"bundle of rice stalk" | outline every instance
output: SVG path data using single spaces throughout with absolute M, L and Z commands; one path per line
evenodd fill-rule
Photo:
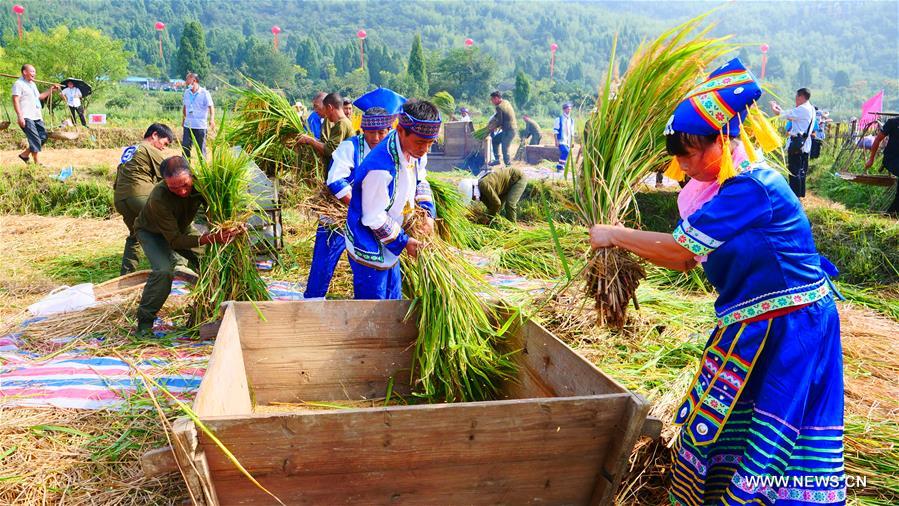
M 255 256 L 248 234 L 241 234 L 228 244 L 210 244 L 201 258 L 199 276 L 191 294 L 194 305 L 193 322 L 199 325 L 217 318 L 220 306 L 225 301 L 248 301 L 271 300 L 266 285 L 259 275 L 255 263 Z M 250 217 L 259 211 L 256 199 L 249 191 L 251 159 L 245 152 L 231 147 L 224 141 L 216 139 L 207 157 L 196 157 L 193 162 L 194 186 L 207 202 L 206 217 L 210 225 L 211 232 L 242 227 Z
M 477 270 L 443 240 L 438 237 L 431 237 L 416 259 L 409 259 L 406 254 L 401 257 L 407 294 L 413 299 L 408 317 L 417 316 L 419 332 L 413 356 L 413 383 L 416 395 L 433 402 L 481 401 L 495 398 L 501 389 L 502 382 L 512 377 L 516 369 L 508 351 L 502 350 L 504 335 L 512 321 L 504 322 L 495 297 L 484 296 L 490 289 Z M 421 221 L 421 210 L 416 210 L 417 219 L 407 228 L 414 237 Z
M 454 246 L 462 248 L 479 248 L 480 236 L 476 226 L 472 222 L 472 214 L 470 208 L 464 202 L 460 193 L 451 181 L 429 176 L 428 180 L 432 193 L 432 197 L 438 214 L 437 231 L 440 237 Z
M 242 147 L 246 152 L 251 153 L 256 163 L 270 174 L 280 177 L 285 171 L 295 171 L 301 179 L 323 180 L 323 171 L 319 158 L 309 145 L 296 145 L 296 138 L 300 135 L 309 133 L 303 118 L 283 96 L 259 82 L 246 77 L 249 87 L 238 90 L 240 97 L 235 104 L 234 111 L 236 117 L 228 129 L 223 129 L 228 144 Z
M 666 156 L 663 131 L 673 109 L 703 74 L 707 66 L 732 48 L 722 39 L 705 38 L 711 27 L 697 31 L 704 14 L 660 35 L 655 41 L 642 44 L 634 55 L 615 95 L 611 93 L 614 66 L 610 65 L 606 80 L 595 109 L 587 120 L 585 138 L 580 166 L 568 165 L 574 179 L 574 201 L 580 221 L 585 225 L 623 223 L 635 209 L 634 190 L 645 175 L 662 165 Z M 597 251 L 587 272 L 587 293 L 594 298 L 599 323 L 621 328 L 625 323 L 627 304 L 633 299 L 636 305 L 635 291 L 645 272 L 642 263 L 634 256 L 623 250 L 613 248 Z M 614 44 L 610 62 L 616 62 Z
M 429 99 L 438 109 L 445 120 L 447 120 L 452 117 L 455 112 L 455 100 L 453 96 L 446 91 L 441 91 L 436 93 Z
M 581 227 L 553 223 L 551 227 L 519 227 L 512 224 L 501 234 L 493 245 L 498 251 L 498 266 L 520 274 L 545 278 L 556 278 L 579 270 L 587 248 L 586 235 Z M 572 257 L 573 261 L 569 263 L 568 259 Z
M 475 128 L 472 133 L 472 137 L 478 140 L 484 140 L 489 135 L 490 131 L 486 125 L 479 127 Z

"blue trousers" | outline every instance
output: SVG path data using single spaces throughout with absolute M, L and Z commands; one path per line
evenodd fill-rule
M 304 295 L 305 299 L 322 298 L 326 296 L 337 264 L 345 249 L 345 238 L 334 230 L 319 224 L 316 233 L 313 255 Z
M 360 264 L 349 257 L 349 261 L 353 274 L 354 296 L 355 300 L 402 300 L 402 285 L 400 264 L 399 260 L 393 267 L 386 270 L 379 270 Z
M 560 155 L 559 160 L 556 167 L 557 170 L 563 170 L 567 161 L 569 155 L 570 149 L 568 145 L 563 144 L 559 144 Z

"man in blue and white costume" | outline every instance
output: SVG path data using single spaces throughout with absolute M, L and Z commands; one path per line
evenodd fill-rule
M 353 172 L 377 144 L 387 136 L 405 99 L 389 89 L 379 88 L 358 98 L 354 104 L 364 111 L 361 126 L 363 132 L 344 141 L 332 152 L 332 163 L 329 169 L 326 182 L 332 195 L 347 205 L 351 203 L 352 194 Z M 344 238 L 342 234 L 343 224 L 331 224 L 334 226 L 318 226 L 312 261 L 304 295 L 304 299 L 320 299 L 326 296 L 337 264 L 346 247 Z
M 562 113 L 555 121 L 554 128 L 555 142 L 560 151 L 559 159 L 556 168 L 559 171 L 563 170 L 566 164 L 570 151 L 571 146 L 573 142 L 574 122 L 570 114 L 572 106 L 571 102 L 562 105 Z
M 346 229 L 347 250 L 354 277 L 354 294 L 356 299 L 402 299 L 399 257 L 404 251 L 414 259 L 423 246 L 420 241 L 409 236 L 403 227 L 417 205 L 426 210 L 430 216 L 424 228 L 425 235 L 431 233 L 436 212 L 431 195 L 431 190 L 426 178 L 426 155 L 440 132 L 441 120 L 438 109 L 430 102 L 413 100 L 405 103 L 399 116 L 398 127 L 367 156 L 354 172 L 353 194 L 348 213 Z
M 324 106 L 323 101 L 327 93 L 323 92 L 318 92 L 313 98 L 311 103 L 313 111 L 306 120 L 307 126 L 310 132 L 315 139 L 321 139 L 321 134 L 323 129 L 324 119 L 323 114 Z

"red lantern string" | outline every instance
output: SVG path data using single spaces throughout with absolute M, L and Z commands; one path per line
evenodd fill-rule
M 364 41 L 368 35 L 364 29 L 360 29 L 357 33 L 357 37 L 360 42 L 360 69 L 364 69 L 365 66 L 364 61 Z
M 163 51 L 163 37 L 162 33 L 166 26 L 163 22 L 157 21 L 154 26 L 158 33 L 159 53 L 160 59 L 164 67 L 165 63 Z
M 26 9 L 22 6 L 17 4 L 12 7 L 13 13 L 15 13 L 17 17 L 17 21 L 18 35 L 20 42 L 23 38 L 23 33 L 22 16 Z
M 765 75 L 767 60 L 767 53 L 769 48 L 768 44 L 761 44 L 760 49 L 762 54 L 762 58 L 761 69 L 760 79 L 764 79 Z
M 556 43 L 552 43 L 550 47 L 551 51 L 550 72 L 550 78 L 552 81 L 554 73 L 554 68 L 555 54 L 558 48 L 558 46 Z
M 275 25 L 271 27 L 271 32 L 273 35 L 273 40 L 274 50 L 278 52 L 279 43 L 279 39 L 278 34 L 282 31 L 280 27 L 276 25 Z

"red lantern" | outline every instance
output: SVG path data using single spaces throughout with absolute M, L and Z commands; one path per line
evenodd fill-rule
M 762 55 L 761 70 L 760 79 L 764 79 L 767 61 L 767 53 L 769 48 L 768 44 L 761 44 L 760 48 Z
M 278 49 L 279 41 L 278 34 L 282 31 L 280 27 L 274 24 L 271 28 L 271 33 L 273 34 L 273 38 L 274 50 L 277 51 Z
M 556 52 L 558 48 L 558 46 L 556 43 L 552 43 L 550 47 L 551 51 L 552 52 Z
M 364 29 L 360 29 L 357 33 L 357 37 L 360 39 L 365 39 L 367 36 L 367 34 L 365 30 Z
M 760 47 L 761 52 L 764 54 L 765 54 L 768 52 L 769 46 L 768 44 L 762 44 Z
M 469 38 L 467 38 L 464 42 L 464 43 L 466 47 L 470 47 L 473 46 L 474 42 L 473 39 Z
M 163 51 L 163 37 L 162 33 L 166 26 L 162 21 L 157 21 L 154 26 L 158 33 L 159 34 L 158 38 L 159 56 L 164 68 L 165 67 L 165 63 Z
M 22 16 L 26 9 L 22 6 L 17 4 L 12 7 L 12 11 L 16 14 L 17 18 L 17 22 L 18 34 L 20 41 L 21 41 L 23 37 Z

